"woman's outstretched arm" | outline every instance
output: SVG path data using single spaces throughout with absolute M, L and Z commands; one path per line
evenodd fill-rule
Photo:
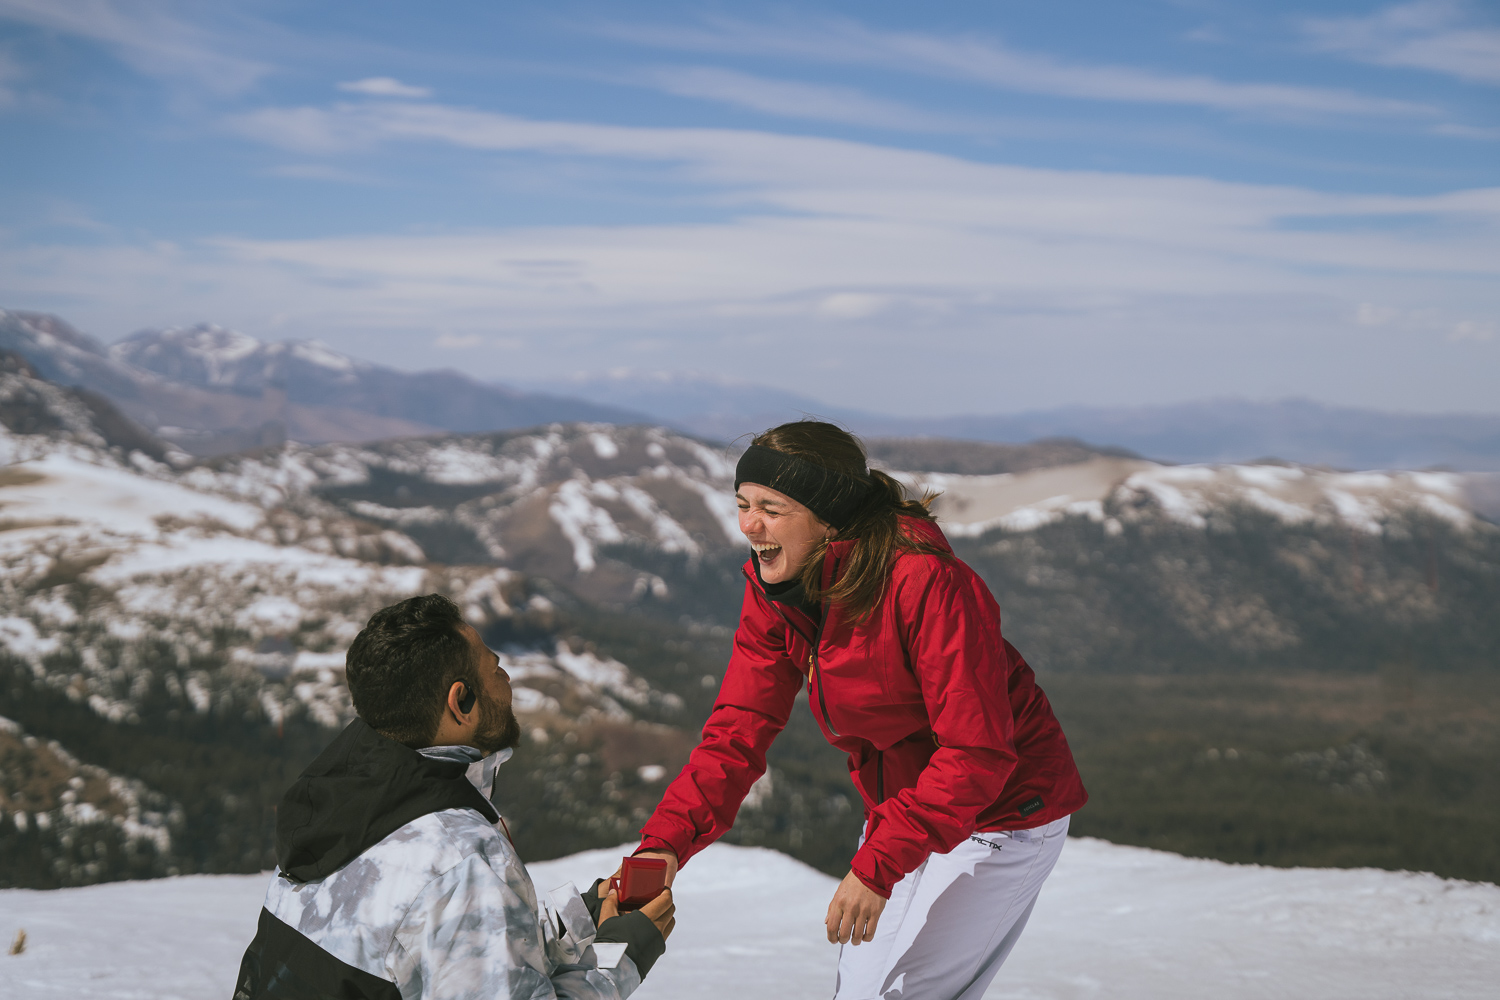
M 670 851 L 681 865 L 732 827 L 738 808 L 752 785 L 764 773 L 766 749 L 785 726 L 804 679 L 785 652 L 785 623 L 749 581 L 729 665 L 713 710 L 702 731 L 702 739 L 642 830 L 641 851 Z

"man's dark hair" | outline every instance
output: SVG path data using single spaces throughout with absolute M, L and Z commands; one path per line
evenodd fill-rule
M 346 678 L 357 713 L 368 725 L 390 738 L 416 749 L 431 745 L 439 727 L 448 692 L 455 681 L 462 681 L 470 692 L 482 692 L 474 650 L 459 626 L 463 624 L 460 610 L 451 600 L 436 593 L 409 599 L 377 611 L 351 644 L 346 656 Z

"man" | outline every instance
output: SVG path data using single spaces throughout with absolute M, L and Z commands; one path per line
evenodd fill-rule
M 278 867 L 237 980 L 235 1000 L 358 1000 L 577 998 L 621 1000 L 634 990 L 661 952 L 675 921 L 670 890 L 633 914 L 618 915 L 614 893 L 590 892 L 592 907 L 569 885 L 541 902 L 488 796 L 496 765 L 509 757 L 519 738 L 508 675 L 453 602 L 431 594 L 381 609 L 358 635 L 347 653 L 347 680 L 358 716 L 299 778 L 278 807 L 276 844 Z

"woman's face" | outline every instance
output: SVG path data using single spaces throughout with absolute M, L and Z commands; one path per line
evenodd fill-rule
M 834 534 L 834 530 L 820 520 L 805 506 L 777 491 L 752 483 L 742 483 L 736 495 L 739 509 L 739 528 L 749 541 L 759 562 L 761 578 L 767 583 L 783 583 L 797 576 L 817 545 Z

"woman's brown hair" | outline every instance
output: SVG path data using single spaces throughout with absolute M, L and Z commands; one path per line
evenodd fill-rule
M 803 420 L 783 424 L 757 435 L 751 443 L 794 456 L 868 484 L 866 496 L 847 526 L 833 539 L 822 541 L 811 553 L 800 574 L 807 596 L 813 600 L 826 600 L 854 621 L 864 621 L 879 603 L 894 562 L 900 551 L 946 555 L 944 549 L 906 535 L 898 519 L 903 515 L 921 520 L 934 520 L 929 506 L 937 494 L 927 493 L 917 500 L 909 499 L 901 483 L 881 470 L 868 469 L 865 448 L 855 436 L 831 423 Z M 839 539 L 855 541 L 841 576 L 826 591 L 821 588 L 822 567 L 828 544 Z

